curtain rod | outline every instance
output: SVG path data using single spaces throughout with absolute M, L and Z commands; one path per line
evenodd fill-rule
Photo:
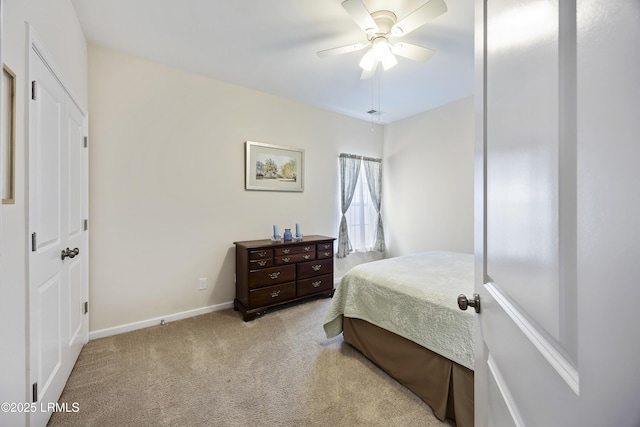
M 341 153 L 338 157 L 347 158 L 360 159 L 369 161 L 378 162 L 382 163 L 382 159 L 377 158 L 373 158 L 359 155 L 345 153 Z

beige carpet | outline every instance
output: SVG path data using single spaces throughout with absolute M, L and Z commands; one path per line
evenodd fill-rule
M 89 342 L 83 349 L 59 402 L 78 403 L 80 411 L 76 413 L 53 413 L 49 426 L 361 426 L 450 426 L 435 418 L 431 409 L 411 392 L 389 377 L 339 337 L 327 340 L 321 326 L 331 299 L 319 299 L 270 312 L 252 322 L 244 323 L 240 315 L 231 309 Z

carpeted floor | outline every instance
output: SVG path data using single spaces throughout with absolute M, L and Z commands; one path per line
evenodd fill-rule
M 450 426 L 435 418 L 431 409 L 411 392 L 384 373 L 339 337 L 327 340 L 321 327 L 331 299 L 319 299 L 269 312 L 252 322 L 242 322 L 240 314 L 230 309 L 89 342 L 83 350 L 59 401 L 79 406 L 79 412 L 53 413 L 49 426 L 360 426 Z

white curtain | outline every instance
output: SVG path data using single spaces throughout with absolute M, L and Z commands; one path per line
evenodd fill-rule
M 343 258 L 347 256 L 352 249 L 351 244 L 349 240 L 347 222 L 345 215 L 352 201 L 361 166 L 361 157 L 347 154 L 341 154 L 339 158 L 340 164 L 341 203 L 341 210 L 342 214 L 339 231 L 337 258 Z
M 382 219 L 380 211 L 381 207 L 381 203 L 382 163 L 380 159 L 365 158 L 363 158 L 364 169 L 366 176 L 370 196 L 376 210 L 377 214 L 376 235 L 373 250 L 382 252 L 385 248 L 385 243 L 383 225 Z

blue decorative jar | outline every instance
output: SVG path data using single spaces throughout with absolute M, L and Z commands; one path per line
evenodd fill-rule
M 284 236 L 284 242 L 291 241 L 292 241 L 292 236 L 291 229 L 285 229 Z

